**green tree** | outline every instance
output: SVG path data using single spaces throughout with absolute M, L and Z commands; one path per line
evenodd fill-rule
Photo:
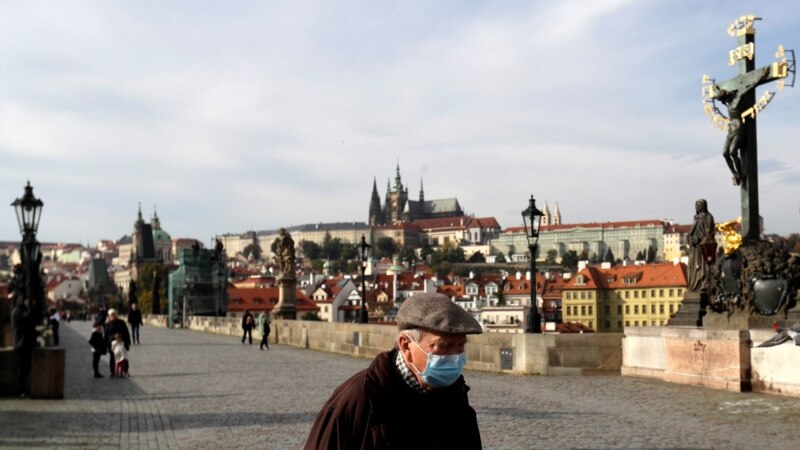
M 593 252 L 590 257 L 589 259 L 590 263 L 595 264 L 599 263 L 600 261 L 600 260 L 597 254 Z
M 400 258 L 405 261 L 411 262 L 416 260 L 416 254 L 413 248 L 409 247 L 405 247 L 400 250 Z
M 433 250 L 427 240 L 428 239 L 424 239 L 422 244 L 420 252 L 420 255 L 422 259 L 427 261 L 429 257 Z
M 644 252 L 640 251 L 638 253 L 637 251 L 636 259 L 637 261 L 641 261 L 645 260 L 645 257 Z
M 496 294 L 495 295 L 497 299 L 497 305 L 500 306 L 506 306 L 506 300 L 504 292 L 504 281 L 501 280 L 499 284 L 498 285 L 498 290 Z
M 251 243 L 244 248 L 242 252 L 243 255 L 248 258 L 252 255 L 255 260 L 260 260 L 262 255 L 262 250 L 259 245 L 255 243 Z
M 316 312 L 306 312 L 301 318 L 301 320 L 312 321 L 322 321 L 322 320 Z
M 501 253 L 496 256 L 495 261 L 497 263 L 505 263 L 506 261 L 506 260 L 505 256 Z
M 326 232 L 325 236 L 323 240 L 321 252 L 320 256 L 323 258 L 327 258 L 331 260 L 336 260 L 340 259 L 341 253 L 341 240 L 338 238 L 332 238 L 329 232 Z
M 657 251 L 655 247 L 653 246 L 649 246 L 648 249 L 646 257 L 646 262 L 648 263 L 652 263 L 656 261 L 657 257 Z
M 557 259 L 558 254 L 557 250 L 553 249 L 547 251 L 546 256 L 544 263 L 547 264 L 555 264 Z
M 561 265 L 566 268 L 576 269 L 579 261 L 578 255 L 575 250 L 570 250 L 562 256 Z
M 582 250 L 578 257 L 580 259 L 578 260 L 584 261 L 589 259 L 588 252 L 587 254 L 586 250 Z
M 304 256 L 309 259 L 314 260 L 319 258 L 320 256 L 321 249 L 319 245 L 312 241 L 304 240 L 300 240 L 300 247 L 302 250 Z
M 376 241 L 374 251 L 373 253 L 376 258 L 391 258 L 398 251 L 397 246 L 394 240 L 390 237 L 386 236 L 382 236 Z
M 140 269 L 136 280 L 137 292 L 137 297 L 139 304 L 139 309 L 149 314 L 152 310 L 152 298 L 153 280 L 156 272 L 158 272 L 160 284 L 159 289 L 159 294 L 160 300 L 159 304 L 161 313 L 166 314 L 168 306 L 168 288 L 170 267 L 166 264 L 152 262 L 143 264 Z
M 470 263 L 484 263 L 486 262 L 485 258 L 482 253 L 479 251 L 474 253 L 470 256 L 470 257 L 468 261 Z
M 615 258 L 611 248 L 608 248 L 604 258 L 603 261 L 606 262 L 613 263 L 615 260 Z

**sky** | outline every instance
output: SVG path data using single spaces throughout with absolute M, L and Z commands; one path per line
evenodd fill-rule
M 398 164 L 412 199 L 417 199 L 421 179 L 427 199 L 456 197 L 468 215 L 495 217 L 503 228 L 517 226 L 532 194 L 540 207 L 560 208 L 563 223 L 665 219 L 691 224 L 696 199 L 705 198 L 718 223 L 740 216 L 740 196 L 721 155 L 725 135 L 702 113 L 701 84 L 703 73 L 721 81 L 737 75 L 726 59 L 737 43 L 725 30 L 739 15 L 756 14 L 756 67 L 772 63 L 779 44 L 800 50 L 800 1 L 768 1 L 438 1 L 0 1 L 0 198 L 11 204 L 29 180 L 45 205 L 38 235 L 40 242 L 95 242 L 131 234 L 139 203 L 147 221 L 156 208 L 163 228 L 173 236 L 211 241 L 211 236 L 319 222 L 366 222 L 374 178 L 382 199 Z M 767 233 L 800 233 L 800 82 L 779 91 L 758 118 L 760 210 Z M 19 240 L 20 233 L 12 206 L 0 215 L 0 240 Z M 777 91 L 774 82 L 756 92 Z

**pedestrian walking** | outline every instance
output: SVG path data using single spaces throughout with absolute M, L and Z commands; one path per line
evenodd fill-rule
M 245 342 L 245 338 L 249 336 L 249 344 L 252 345 L 252 330 L 255 325 L 255 321 L 253 315 L 248 311 L 250 310 L 245 310 L 242 318 L 242 322 L 241 326 L 243 330 L 243 335 L 241 341 L 243 345 Z
M 269 314 L 262 311 L 259 315 L 257 322 L 257 325 L 261 334 L 260 350 L 264 351 L 264 346 L 269 351 L 268 338 L 271 331 Z
M 54 346 L 59 346 L 60 339 L 59 338 L 59 331 L 61 318 L 61 314 L 54 308 L 49 309 L 50 314 L 49 323 L 52 333 Z
M 395 349 L 377 355 L 369 367 L 353 376 L 337 388 L 318 414 L 305 444 L 305 449 L 345 448 L 349 449 L 414 448 L 445 449 L 481 449 L 481 440 L 475 410 L 470 406 L 467 394 L 468 388 L 461 373 L 466 363 L 465 347 L 468 334 L 482 334 L 481 325 L 467 312 L 444 295 L 436 293 L 424 293 L 411 296 L 403 302 L 396 316 L 399 332 L 395 339 Z
M 106 343 L 103 337 L 103 325 L 96 321 L 93 325 L 93 330 L 89 342 L 92 348 L 92 355 L 93 359 L 92 362 L 94 374 L 94 378 L 103 378 L 103 376 L 99 370 L 99 363 L 102 355 L 106 355 L 107 351 Z
M 128 318 L 127 320 L 130 326 L 131 330 L 131 337 L 134 344 L 140 344 L 139 333 L 140 326 L 143 324 L 141 311 L 138 308 L 138 304 L 136 303 L 131 304 L 131 309 L 128 314 Z
M 127 356 L 127 352 L 129 349 L 129 345 L 126 346 L 122 333 L 116 333 L 112 346 L 112 352 L 114 356 L 115 364 L 114 376 L 118 378 L 129 377 L 129 361 Z
M 117 311 L 114 309 L 108 309 L 108 321 L 105 325 L 104 330 L 104 338 L 107 348 L 109 351 L 109 370 L 111 374 L 115 374 L 116 366 L 115 355 L 112 346 L 116 338 L 116 334 L 120 334 L 126 351 L 130 350 L 130 337 L 127 326 L 119 317 Z
M 108 317 L 108 314 L 104 305 L 100 305 L 99 309 L 95 318 L 95 322 L 100 322 L 104 327 Z
M 27 298 L 19 299 L 17 304 L 12 311 L 12 324 L 14 332 L 14 352 L 17 359 L 18 367 L 18 377 L 17 381 L 19 393 L 21 398 L 26 398 L 30 396 L 30 376 L 33 350 L 36 344 L 36 335 L 35 324 L 32 316 L 31 301 Z

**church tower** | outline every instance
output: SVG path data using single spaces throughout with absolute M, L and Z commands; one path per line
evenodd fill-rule
M 423 181 L 421 177 L 420 179 L 420 184 L 419 201 L 420 203 L 424 203 L 424 196 Z
M 553 219 L 553 225 L 559 225 L 562 223 L 561 216 L 558 203 L 557 202 L 556 206 Z
M 408 200 L 408 189 L 403 187 L 398 161 L 396 171 L 395 182 L 393 186 L 387 190 L 386 199 L 386 215 L 384 219 L 387 224 L 394 224 L 402 222 L 402 216 L 406 203 Z
M 369 209 L 369 225 L 373 226 L 378 225 L 385 223 L 382 212 L 381 207 L 379 195 L 377 190 L 376 179 L 374 178 L 372 191 Z
M 545 201 L 545 206 L 543 211 L 543 215 L 541 219 L 540 225 L 545 226 L 552 225 L 551 218 L 551 214 L 547 201 Z

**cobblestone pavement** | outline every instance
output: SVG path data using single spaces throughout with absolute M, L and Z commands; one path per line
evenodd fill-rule
M 260 352 L 257 344 L 243 345 L 234 337 L 148 327 L 142 328 L 142 345 L 131 350 L 131 379 L 92 379 L 88 323 L 74 322 L 62 326 L 62 343 L 67 349 L 65 400 L 34 400 L 0 399 L 0 448 L 135 448 L 156 449 L 235 448 L 300 449 L 317 412 L 332 390 L 347 377 L 368 365 L 369 360 L 274 345 L 271 351 Z M 475 372 L 466 372 L 471 401 L 477 412 L 485 449 L 572 448 L 774 448 L 797 448 L 800 400 L 757 394 L 739 394 L 616 376 L 572 377 L 523 377 Z M 104 356 L 102 372 L 108 374 L 108 364 Z

